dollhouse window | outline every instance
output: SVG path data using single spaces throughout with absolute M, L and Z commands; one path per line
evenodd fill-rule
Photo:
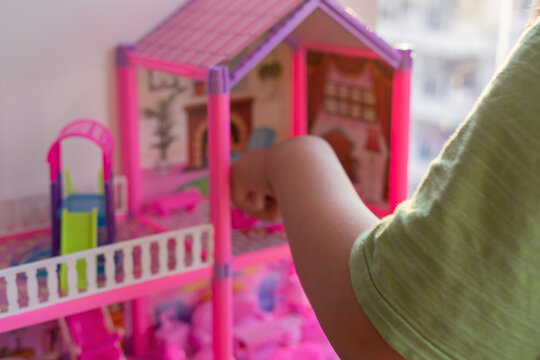
M 373 123 L 377 121 L 376 114 L 376 100 L 375 95 L 372 89 L 360 86 L 333 81 L 326 83 L 325 92 L 324 109 L 326 113 L 362 122 Z

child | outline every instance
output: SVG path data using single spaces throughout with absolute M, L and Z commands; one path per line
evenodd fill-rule
M 413 197 L 399 206 L 394 214 L 379 221 L 363 204 L 331 149 L 323 140 L 310 136 L 289 140 L 266 150 L 248 153 L 233 165 L 231 174 L 232 198 L 238 207 L 263 219 L 283 218 L 295 264 L 303 286 L 329 339 L 342 359 L 397 359 L 401 357 L 419 359 L 540 359 L 540 26 L 538 18 L 522 38 L 504 68 L 493 80 L 467 120 L 456 132 Z

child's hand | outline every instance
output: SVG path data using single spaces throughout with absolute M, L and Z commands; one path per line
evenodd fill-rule
M 253 216 L 266 221 L 273 221 L 279 219 L 280 213 L 275 196 L 268 178 L 266 162 L 268 154 L 270 150 L 255 150 L 246 153 L 238 160 L 232 164 L 231 171 L 231 197 L 234 204 L 240 209 Z

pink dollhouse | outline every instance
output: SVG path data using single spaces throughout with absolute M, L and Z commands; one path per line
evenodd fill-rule
M 258 73 L 262 81 L 281 73 L 280 86 L 269 97 L 286 94 L 285 109 L 279 120 L 288 124 L 276 140 L 311 133 L 325 137 L 334 148 L 360 194 L 378 215 L 390 214 L 397 204 L 406 198 L 411 51 L 391 47 L 332 0 L 271 0 L 262 2 L 246 0 L 190 0 L 136 43 L 117 47 L 117 63 L 121 148 L 121 172 L 129 184 L 127 192 L 128 215 L 116 217 L 116 242 L 87 250 L 0 269 L 0 332 L 72 315 L 122 301 L 130 301 L 131 327 L 128 332 L 133 342 L 133 356 L 145 356 L 149 350 L 149 324 L 146 295 L 204 279 L 212 280 L 212 348 L 214 359 L 232 359 L 234 350 L 233 313 L 233 273 L 243 268 L 290 256 L 285 236 L 278 226 L 263 226 L 263 230 L 247 232 L 232 226 L 232 212 L 253 225 L 249 218 L 231 211 L 228 176 L 232 155 L 248 148 L 254 137 L 265 133 L 271 121 L 261 124 L 258 113 L 271 113 L 274 106 L 263 107 L 256 91 L 246 94 L 245 79 Z M 171 102 L 171 111 L 181 112 L 185 118 L 183 129 L 186 158 L 181 171 L 171 171 L 170 176 L 187 177 L 203 168 L 208 180 L 209 193 L 190 188 L 157 186 L 147 180 L 141 144 L 142 113 L 141 74 L 148 70 L 180 78 L 193 86 L 198 97 L 193 101 Z M 87 289 L 61 288 L 56 274 L 61 264 L 66 265 L 68 284 L 74 285 L 78 278 L 76 263 L 82 259 L 89 264 Z M 265 67 L 278 47 L 286 56 Z M 21 241 L 32 234 L 12 235 L 9 241 Z M 94 265 L 100 258 L 102 266 L 97 275 Z

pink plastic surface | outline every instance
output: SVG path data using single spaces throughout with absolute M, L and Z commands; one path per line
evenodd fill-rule
M 69 316 L 65 320 L 73 343 L 80 348 L 80 353 L 79 358 L 82 360 L 118 360 L 123 358 L 123 354 L 120 350 L 119 344 L 120 336 L 116 333 L 110 333 L 106 326 L 103 312 L 100 308 Z
M 156 337 L 159 343 L 157 356 L 163 360 L 186 360 L 187 358 L 184 350 L 188 343 L 188 337 L 190 332 L 190 328 L 188 324 L 180 322 L 174 318 L 175 313 L 174 309 L 167 309 L 162 312 L 159 317 L 161 326 L 156 332 Z
M 389 199 L 390 211 L 393 211 L 398 204 L 407 198 L 407 175 L 408 164 L 409 142 L 410 108 L 410 85 L 411 69 L 397 69 L 394 74 L 392 94 L 392 115 L 391 128 L 390 161 L 389 180 L 390 184 Z
M 306 55 L 305 48 L 301 47 L 293 51 L 292 66 L 292 97 L 291 101 L 292 109 L 292 118 L 291 125 L 292 123 L 291 136 L 299 136 L 307 134 L 307 102 Z
M 210 67 L 232 58 L 240 51 L 275 24 L 275 23 L 303 0 L 269 0 L 262 2 L 247 0 L 199 0 L 189 3 L 137 43 L 136 50 L 139 54 L 165 62 L 186 64 L 191 66 Z
M 210 189 L 210 197 L 211 219 L 215 233 L 215 245 L 214 261 L 215 271 L 220 268 L 223 274 L 214 274 L 213 285 L 213 300 L 214 311 L 213 344 L 215 360 L 227 360 L 233 358 L 232 335 L 232 290 L 231 265 L 232 257 L 231 234 L 230 195 L 229 181 L 230 161 L 230 97 L 228 93 L 222 94 L 209 94 L 208 104 L 209 124 Z
M 178 193 L 164 195 L 159 197 L 154 200 L 154 206 L 156 211 L 162 216 L 170 216 L 171 211 L 182 208 L 186 208 L 191 211 L 195 209 L 198 204 L 203 200 L 203 196 L 199 190 L 195 189 L 188 189 Z
M 131 65 L 135 65 L 168 73 L 175 75 L 181 76 L 200 81 L 207 81 L 208 77 L 208 69 L 206 68 L 181 64 L 170 63 L 168 62 L 156 59 L 143 55 L 135 53 L 130 53 L 128 56 Z
M 127 178 L 129 184 L 128 191 L 128 196 L 129 212 L 132 214 L 137 214 L 141 208 L 142 200 L 142 187 L 140 154 L 139 139 L 139 114 L 137 88 L 137 83 L 136 66 L 125 66 L 117 67 L 119 106 L 121 133 L 122 153 L 122 169 L 124 174 Z
M 131 301 L 132 330 L 131 332 L 133 344 L 133 355 L 138 356 L 143 356 L 147 354 L 149 349 L 149 335 L 150 325 L 148 313 L 148 299 L 143 295 L 157 290 L 148 288 L 146 292 L 142 292 L 138 294 L 139 297 Z

